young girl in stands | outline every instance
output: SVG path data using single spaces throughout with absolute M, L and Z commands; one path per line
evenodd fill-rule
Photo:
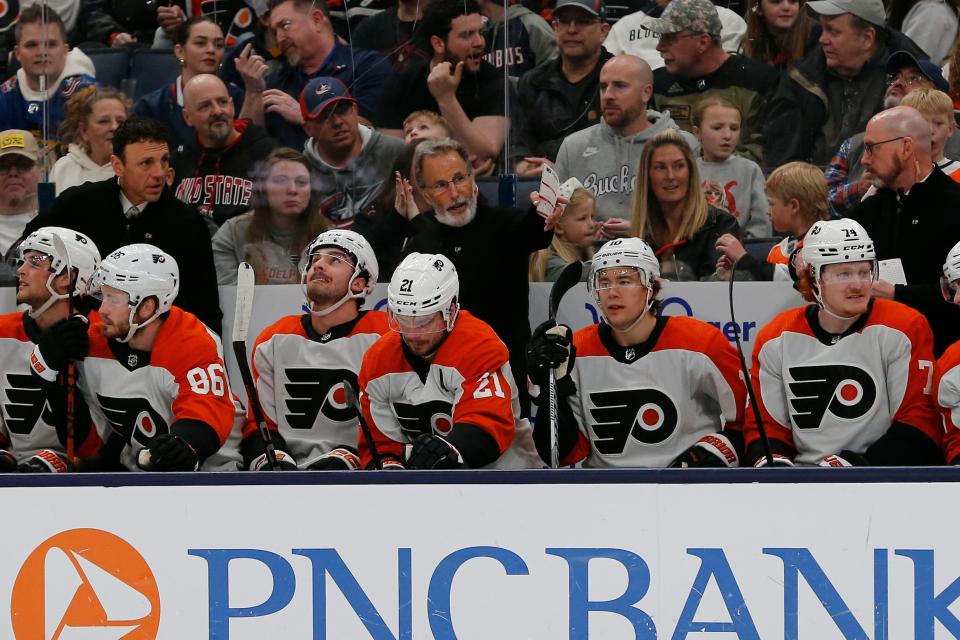
M 551 246 L 534 254 L 529 272 L 530 280 L 534 282 L 554 282 L 566 265 L 577 260 L 585 262 L 593 257 L 593 244 L 596 237 L 597 226 L 594 220 L 596 209 L 596 202 L 594 196 L 584 188 L 577 178 L 571 178 L 560 186 L 559 195 L 570 200 L 557 222 Z M 582 281 L 586 280 L 588 269 L 583 269 Z
M 788 235 L 773 247 L 764 262 L 747 253 L 740 241 L 730 234 L 726 234 L 717 240 L 717 250 L 722 254 L 718 264 L 718 272 L 723 279 L 729 280 L 731 265 L 739 260 L 737 265 L 738 279 L 741 271 L 748 273 L 755 280 L 794 280 L 791 267 L 793 256 L 802 247 L 805 234 L 817 221 L 828 219 L 827 184 L 822 172 L 816 166 L 803 162 L 791 162 L 775 169 L 766 182 L 769 218 L 774 231 Z
M 697 161 L 704 190 L 711 205 L 725 210 L 736 217 L 744 237 L 768 237 L 770 233 L 770 223 L 765 215 L 766 203 L 763 172 L 755 162 L 734 154 L 740 138 L 742 115 L 736 105 L 723 97 L 711 97 L 700 101 L 694 107 L 692 115 L 693 132 L 701 142 L 702 156 Z
M 772 66 L 782 69 L 800 60 L 812 49 L 816 46 L 821 31 L 819 25 L 807 14 L 805 2 L 798 0 L 753 0 L 747 14 L 747 31 L 741 49 L 745 56 L 763 61 Z

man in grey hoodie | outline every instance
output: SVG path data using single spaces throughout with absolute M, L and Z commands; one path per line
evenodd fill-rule
M 632 195 L 636 182 L 636 172 L 644 143 L 666 128 L 680 129 L 668 114 L 646 109 L 652 94 L 653 75 L 649 64 L 635 56 L 624 54 L 615 56 L 605 63 L 600 72 L 599 89 L 603 117 L 600 123 L 574 133 L 564 140 L 558 153 L 556 168 L 562 181 L 574 176 L 596 197 L 597 207 L 595 217 L 600 223 L 598 240 L 604 241 L 629 235 Z M 691 134 L 681 131 L 696 153 L 700 144 Z
M 338 228 L 350 228 L 357 213 L 370 214 L 378 195 L 391 177 L 390 173 L 397 157 L 404 148 L 403 140 L 382 134 L 359 123 L 358 105 L 341 80 L 330 77 L 316 77 L 306 85 L 300 97 L 300 106 L 304 121 L 304 129 L 309 137 L 304 147 L 304 153 L 315 169 L 318 183 L 315 187 L 321 198 L 321 210 Z

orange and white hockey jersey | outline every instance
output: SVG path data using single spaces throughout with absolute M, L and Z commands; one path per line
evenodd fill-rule
M 508 351 L 488 324 L 462 310 L 453 329 L 438 349 L 422 380 L 403 352 L 401 335 L 394 332 L 386 334 L 371 347 L 364 358 L 359 377 L 362 410 L 380 456 L 401 459 L 402 447 L 424 432 L 445 437 L 456 424 L 467 424 L 482 430 L 495 439 L 502 455 L 487 468 L 513 469 L 543 467 L 534 447 L 529 422 L 520 416 L 517 387 L 510 369 Z M 362 466 L 367 467 L 371 460 L 370 450 L 361 436 L 359 445 Z
M 20 462 L 45 448 L 66 455 L 66 438 L 65 389 L 41 383 L 31 372 L 30 363 L 31 355 L 43 332 L 26 313 L 16 312 L 0 316 L 0 413 L 0 448 L 9 449 Z M 86 457 L 97 453 L 101 443 L 92 425 L 87 407 L 78 394 L 74 412 L 75 452 L 76 457 Z M 98 318 L 94 313 L 92 319 Z
M 561 461 L 564 466 L 582 461 L 585 468 L 665 468 L 703 436 L 725 429 L 741 430 L 746 393 L 736 351 L 717 328 L 696 319 L 685 317 L 661 317 L 646 344 L 625 348 L 616 344 L 607 325 L 595 324 L 576 331 L 573 340 L 576 350 L 572 379 L 576 387 L 576 393 L 564 397 L 579 428 L 578 441 Z
M 89 333 L 90 347 L 88 355 L 79 365 L 79 384 L 101 437 L 106 442 L 111 433 L 118 433 L 125 442 L 120 461 L 129 469 L 137 471 L 136 457 L 153 437 L 169 432 L 172 424 L 179 420 L 199 420 L 213 429 L 221 447 L 235 426 L 236 409 L 229 387 L 219 338 L 193 315 L 173 306 L 158 333 L 153 350 L 149 352 L 132 350 L 127 344 L 103 338 L 101 321 L 92 323 Z M 197 438 L 205 444 L 211 441 L 210 433 L 197 433 Z M 179 434 L 189 441 L 190 434 Z
M 928 436 L 939 446 L 943 433 L 930 396 L 933 371 L 932 335 L 927 321 L 916 311 L 900 303 L 879 299 L 873 301 L 870 310 L 842 336 L 829 334 L 820 327 L 817 317 L 819 306 L 811 305 L 786 311 L 777 316 L 759 332 L 754 349 L 752 378 L 758 389 L 760 410 L 769 439 L 782 441 L 796 450 L 796 463 L 816 464 L 825 457 L 846 450 L 862 454 L 896 422 L 912 426 Z M 759 438 L 755 418 L 748 412 L 745 433 L 747 445 Z
M 388 333 L 386 313 L 379 311 L 368 311 L 361 314 L 356 320 L 337 327 L 318 337 L 310 325 L 310 315 L 294 315 L 285 317 L 268 327 L 258 336 L 253 353 L 253 373 L 267 426 L 280 433 L 286 442 L 287 450 L 304 469 L 319 457 L 340 445 L 355 446 L 358 440 L 358 422 L 356 409 L 347 405 L 343 384 L 357 385 L 357 378 L 365 352 L 383 335 Z M 261 438 L 252 419 L 245 430 L 244 437 Z
M 960 342 L 956 342 L 945 351 L 935 365 L 934 387 L 935 399 L 943 420 L 943 426 L 945 431 L 943 445 L 946 461 L 951 464 L 960 463 Z
M 775 265 L 773 281 L 787 281 L 792 282 L 792 278 L 790 274 L 789 265 L 791 257 L 803 247 L 803 239 L 791 236 L 787 236 L 771 248 L 765 261 Z

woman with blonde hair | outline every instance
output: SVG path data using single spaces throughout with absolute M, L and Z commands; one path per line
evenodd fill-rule
M 597 226 L 594 219 L 596 211 L 596 198 L 585 189 L 577 178 L 571 178 L 560 186 L 559 194 L 569 199 L 554 228 L 554 236 L 550 246 L 533 254 L 529 274 L 530 282 L 554 282 L 566 265 L 576 261 L 585 262 L 593 258 L 593 244 L 596 238 Z M 588 270 L 584 269 L 581 280 L 586 281 Z
M 257 176 L 252 197 L 253 210 L 227 220 L 212 238 L 214 258 L 220 285 L 236 284 L 238 264 L 245 261 L 253 266 L 256 284 L 298 284 L 301 276 L 299 266 L 302 252 L 314 238 L 331 227 L 331 223 L 321 211 L 319 194 L 316 190 L 310 164 L 302 154 L 292 149 L 283 147 L 270 152 Z
M 734 216 L 708 205 L 704 192 L 700 187 L 700 177 L 694 154 L 686 140 L 674 129 L 666 129 L 647 141 L 641 154 L 634 193 L 630 235 L 643 239 L 650 244 L 661 264 L 662 277 L 671 280 L 686 281 L 712 279 L 719 256 L 714 243 L 721 235 L 729 233 L 740 238 L 740 228 Z
M 102 181 L 113 177 L 114 173 L 111 162 L 113 134 L 128 117 L 133 102 L 116 88 L 91 85 L 77 92 L 66 104 L 66 114 L 60 126 L 60 141 L 68 145 L 68 153 L 57 161 L 50 173 L 50 179 L 55 185 L 57 196 L 67 188 L 88 182 Z

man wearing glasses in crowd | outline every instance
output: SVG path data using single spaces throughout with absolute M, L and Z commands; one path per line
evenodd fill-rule
M 526 373 L 526 343 L 530 335 L 528 319 L 529 295 L 527 272 L 530 253 L 549 246 L 553 235 L 553 225 L 560 212 L 560 206 L 545 220 L 531 207 L 525 212 L 510 208 L 492 206 L 478 200 L 474 174 L 464 147 L 451 138 L 424 141 L 417 148 L 414 158 L 415 173 L 425 197 L 434 210 L 435 216 L 424 220 L 420 231 L 409 239 L 405 247 L 405 253 L 443 254 L 453 262 L 459 275 L 459 302 L 462 307 L 490 325 L 509 350 L 511 369 L 516 380 L 524 380 Z M 524 416 L 528 415 L 529 398 L 524 384 L 519 386 L 520 405 Z
M 599 0 L 559 0 L 553 12 L 553 26 L 560 56 L 522 75 L 518 87 L 518 108 L 515 114 L 516 124 L 511 128 L 512 144 L 511 155 L 516 173 L 522 176 L 540 176 L 544 163 L 555 162 L 560 145 L 568 135 L 598 123 L 601 116 L 598 86 L 600 69 L 611 56 L 602 45 L 609 31 L 604 4 Z

